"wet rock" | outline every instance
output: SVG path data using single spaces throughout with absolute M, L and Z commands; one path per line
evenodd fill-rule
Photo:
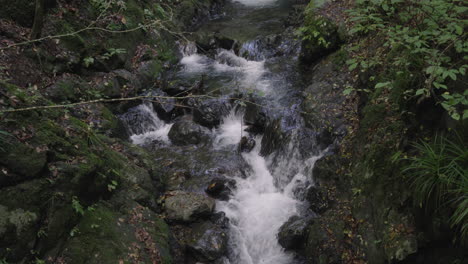
M 213 224 L 209 222 L 204 222 L 199 224 L 195 224 L 192 228 L 193 228 L 193 232 L 190 241 L 187 245 L 188 249 L 192 252 L 199 261 L 213 261 L 222 257 L 226 253 L 227 249 L 228 235 L 226 231 Z
M 215 205 L 215 200 L 202 194 L 190 192 L 178 191 L 174 191 L 166 194 L 164 208 L 167 215 L 167 219 L 171 221 L 182 222 L 191 222 L 196 220 L 199 218 L 203 218 L 211 215 L 214 209 Z
M 200 124 L 209 128 L 212 128 L 219 125 L 221 122 L 223 117 L 229 113 L 229 108 L 225 102 L 220 100 L 211 100 L 209 101 L 199 102 L 195 102 L 192 107 L 196 108 L 193 110 L 194 121 Z
M 142 134 L 147 132 L 157 124 L 154 123 L 158 121 L 155 113 L 151 104 L 141 104 L 137 106 L 130 109 L 124 114 L 120 116 L 120 118 L 124 124 L 128 131 L 130 135 L 137 134 L 135 135 Z
M 210 219 L 212 223 L 224 229 L 227 229 L 229 226 L 229 218 L 227 218 L 225 213 L 223 212 L 217 212 L 212 215 Z
M 189 172 L 185 170 L 174 170 L 176 171 L 171 171 L 167 173 L 167 179 L 166 188 L 168 191 L 182 189 L 182 186 L 191 176 Z
M 162 97 L 164 98 L 158 98 L 156 97 L 151 100 L 152 102 L 153 108 L 157 113 L 159 117 L 167 122 L 169 122 L 175 118 L 184 114 L 184 113 L 183 109 L 177 107 L 177 100 L 174 98 L 169 98 L 167 97 L 171 97 L 166 93 L 160 90 L 156 90 L 156 91 L 151 92 L 151 94 L 157 96 Z
M 190 82 L 183 80 L 176 80 L 172 81 L 169 81 L 161 90 L 171 96 L 185 96 L 189 94 L 190 93 L 196 93 L 202 90 L 203 86 L 203 80 L 199 80 L 194 82 Z
M 310 216 L 306 217 L 292 216 L 287 222 L 282 225 L 279 231 L 278 236 L 278 241 L 281 246 L 286 249 L 290 250 L 294 250 L 301 249 L 304 245 L 305 240 L 307 235 L 307 228 L 310 223 L 314 219 Z
M 215 39 L 217 48 L 221 48 L 224 49 L 229 50 L 233 49 L 236 43 L 236 41 L 235 40 L 228 37 L 222 35 L 218 33 L 219 34 L 215 34 Z
M 247 132 L 255 134 L 259 134 L 264 132 L 268 122 L 268 119 L 266 115 L 261 109 L 258 105 L 248 104 L 245 112 L 244 119 L 244 123 L 249 126 L 246 130 Z
M 205 143 L 209 140 L 209 135 L 210 131 L 204 127 L 201 126 L 189 120 L 180 120 L 175 123 L 172 127 L 168 134 L 169 138 L 173 144 L 178 145 L 185 145 Z
M 242 152 L 249 152 L 253 150 L 256 144 L 256 141 L 252 138 L 244 136 L 245 137 L 242 137 L 240 142 L 239 145 L 239 150 Z
M 281 119 L 280 121 L 279 119 L 272 122 L 266 127 L 264 137 L 263 135 L 260 154 L 263 156 L 266 156 L 274 152 L 274 151 L 279 149 L 284 142 L 286 137 L 282 130 L 281 125 Z
M 136 75 L 141 84 L 142 89 L 149 89 L 155 86 L 155 84 L 159 81 L 160 75 L 164 67 L 160 64 L 162 63 L 157 60 L 149 60 L 151 61 L 147 61 L 141 62 L 136 71 Z
M 328 196 L 326 192 L 320 188 L 315 186 L 313 186 L 308 189 L 306 197 L 307 201 L 310 203 L 310 207 L 315 213 L 319 213 L 319 214 L 323 213 L 330 207 L 329 203 L 330 203 Z
M 217 178 L 212 179 L 209 184 L 205 191 L 206 191 L 206 193 L 213 197 L 217 199 L 224 200 L 229 200 L 229 198 L 236 184 L 235 180 L 226 178 L 217 177 Z

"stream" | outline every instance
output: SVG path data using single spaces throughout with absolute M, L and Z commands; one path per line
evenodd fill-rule
M 209 52 L 192 43 L 182 45 L 181 50 L 183 56 L 173 77 L 174 80 L 193 83 L 202 78 L 206 93 L 214 97 L 205 101 L 221 103 L 226 109 L 222 114 L 220 125 L 208 126 L 203 131 L 209 138 L 208 142 L 192 148 L 175 146 L 168 135 L 177 120 L 191 118 L 190 110 L 186 110 L 175 118 L 163 120 L 150 102 L 130 110 L 139 121 L 128 124 L 132 142 L 139 145 L 154 144 L 159 149 L 178 151 L 187 155 L 197 155 L 201 152 L 212 157 L 217 163 L 232 164 L 233 169 L 227 171 L 226 176 L 235 181 L 236 186 L 227 200 L 216 200 L 216 211 L 225 213 L 229 221 L 229 243 L 227 257 L 222 261 L 226 264 L 278 264 L 301 263 L 301 259 L 294 253 L 283 249 L 278 242 L 277 235 L 280 228 L 291 216 L 314 215 L 304 198 L 308 187 L 313 186 L 312 170 L 315 162 L 326 151 L 319 148 L 313 131 L 305 127 L 300 111 L 301 95 L 301 77 L 297 68 L 297 57 L 299 45 L 292 34 L 287 34 L 283 25 L 291 8 L 287 1 L 261 0 L 240 0 L 227 3 L 224 13 L 201 26 L 194 34 L 200 36 L 214 32 L 231 41 L 232 47 L 217 47 Z M 263 131 L 248 128 L 253 125 L 246 121 L 251 107 L 260 105 L 260 111 L 267 121 Z M 239 144 L 244 136 L 252 146 L 248 151 L 239 152 Z M 207 183 L 206 179 L 185 189 L 201 192 Z M 191 170 L 208 171 L 198 159 Z

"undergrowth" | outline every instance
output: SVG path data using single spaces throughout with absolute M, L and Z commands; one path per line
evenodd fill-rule
M 391 89 L 400 88 L 395 80 L 402 77 L 411 79 L 411 85 L 402 89 L 402 96 L 407 102 L 418 103 L 426 99 L 430 98 L 443 107 L 454 120 L 468 119 L 468 91 L 466 87 L 466 77 L 468 53 L 468 42 L 465 30 L 468 24 L 466 17 L 467 8 L 466 1 L 454 0 L 357 0 L 354 8 L 348 11 L 352 25 L 349 33 L 354 37 L 353 47 L 350 49 L 352 56 L 347 62 L 350 70 L 357 69 L 364 72 L 372 72 L 369 81 L 375 84 L 375 89 Z M 345 92 L 351 92 L 352 87 Z
M 432 143 L 421 141 L 414 144 L 414 148 L 418 151 L 418 155 L 402 159 L 409 161 L 408 165 L 404 167 L 403 172 L 410 180 L 415 202 L 422 206 L 434 206 L 439 209 L 442 206 L 450 206 L 454 208 L 450 218 L 450 223 L 452 227 L 458 229 L 462 240 L 467 241 L 468 237 L 468 149 L 465 142 L 458 137 L 454 140 L 449 139 L 445 136 L 437 136 Z

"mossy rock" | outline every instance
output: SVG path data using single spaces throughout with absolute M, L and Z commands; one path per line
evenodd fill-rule
M 16 177 L 5 177 L 7 178 L 0 177 L 0 187 L 5 184 L 11 184 L 9 183 L 19 182 L 39 176 L 39 175 L 46 165 L 47 159 L 46 152 L 42 151 L 41 152 L 17 140 L 12 136 L 6 136 L 4 137 L 0 137 L 0 143 L 2 146 L 0 149 L 0 163 L 6 166 L 6 167 L 17 175 Z
M 69 102 L 73 102 L 77 101 L 91 89 L 87 83 L 83 80 L 76 76 L 68 75 L 63 78 L 47 88 L 45 92 L 45 96 L 51 100 L 56 103 Z
M 169 230 L 166 224 L 153 213 L 149 210 L 142 207 L 135 203 L 133 208 L 124 215 L 111 209 L 107 206 L 102 204 L 96 205 L 92 211 L 87 211 L 79 224 L 74 228 L 75 232 L 74 236 L 67 241 L 61 254 L 67 261 L 67 263 L 75 264 L 82 263 L 119 263 L 120 260 L 127 264 L 137 260 L 146 263 L 163 263 L 168 264 L 172 262 L 169 253 L 169 247 L 168 243 L 169 235 Z
M 33 248 L 36 237 L 36 227 L 39 220 L 39 216 L 37 213 L 25 210 L 21 208 L 14 209 L 10 209 L 4 206 L 0 205 L 0 259 L 8 256 L 10 261 L 19 261 L 24 256 L 30 252 L 27 252 Z

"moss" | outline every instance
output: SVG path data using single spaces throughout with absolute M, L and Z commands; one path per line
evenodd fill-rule
M 0 138 L 0 143 L 1 141 L 3 146 L 0 150 L 0 163 L 4 165 L 8 168 L 14 172 L 26 177 L 27 178 L 31 178 L 37 176 L 42 170 L 45 166 L 47 159 L 45 152 L 39 152 L 32 148 L 20 142 L 15 140 L 11 137 L 7 138 Z
M 68 263 L 118 263 L 118 260 L 126 257 L 125 250 L 126 246 L 123 241 L 116 243 L 122 237 L 116 226 L 118 219 L 114 212 L 103 206 L 98 206 L 92 211 L 87 212 L 78 226 L 75 228 L 77 235 L 69 241 L 63 254 L 72 261 Z
M 129 208 L 128 215 L 122 215 L 103 204 L 96 205 L 93 210 L 86 212 L 80 223 L 76 226 L 77 234 L 68 241 L 62 254 L 71 261 L 66 263 L 117 263 L 121 261 L 129 262 L 133 259 L 132 254 L 144 263 L 153 263 L 152 258 L 152 252 L 158 252 L 162 259 L 162 263 L 168 264 L 172 262 L 169 252 L 169 247 L 168 243 L 169 235 L 169 231 L 168 227 L 163 220 L 159 219 L 150 211 L 130 201 L 128 203 Z
M 154 229 L 152 229 L 152 235 L 158 248 L 159 253 L 161 257 L 162 261 L 163 264 L 168 264 L 172 263 L 172 258 L 170 252 L 170 246 L 168 242 L 170 239 L 170 232 L 169 227 L 166 222 L 159 218 L 154 219 Z

